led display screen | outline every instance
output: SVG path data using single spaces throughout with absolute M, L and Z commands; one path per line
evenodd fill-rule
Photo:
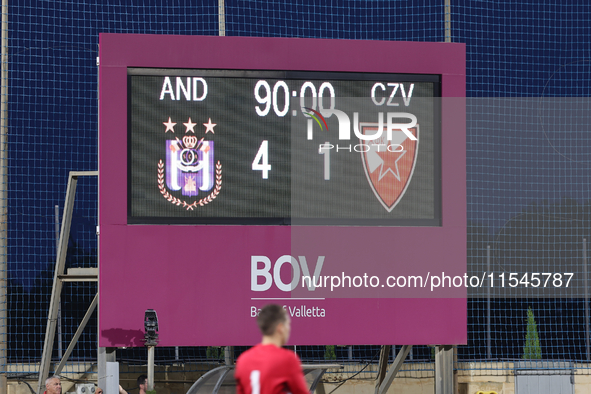
M 342 73 L 278 71 L 128 68 L 128 224 L 302 224 L 399 226 L 404 225 L 439 226 L 441 221 L 440 75 Z

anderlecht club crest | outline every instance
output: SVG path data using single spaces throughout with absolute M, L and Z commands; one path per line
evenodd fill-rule
M 172 204 L 190 210 L 210 203 L 217 197 L 221 189 L 222 181 L 222 167 L 220 161 L 214 162 L 215 152 L 214 141 L 206 138 L 208 133 L 214 134 L 214 125 L 209 118 L 208 123 L 202 123 L 206 128 L 204 136 L 200 138 L 196 135 L 194 129 L 197 123 L 193 123 L 190 116 L 187 123 L 183 123 L 186 129 L 182 139 L 175 135 L 174 124 L 169 116 L 168 122 L 162 122 L 166 126 L 165 133 L 169 135 L 165 141 L 165 160 L 160 160 L 158 164 L 158 187 L 162 196 Z

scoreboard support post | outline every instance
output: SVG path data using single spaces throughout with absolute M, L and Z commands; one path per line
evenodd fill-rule
M 148 391 L 150 391 L 154 390 L 154 364 L 155 346 L 148 346 L 148 371 L 147 376 Z
M 435 347 L 435 394 L 453 394 L 453 347 L 450 345 L 440 345 Z
M 116 348 L 112 347 L 98 347 L 98 364 L 97 383 L 99 387 L 107 387 L 108 385 L 109 377 L 107 371 L 107 363 L 116 362 Z
M 224 349 L 224 353 L 225 365 L 233 365 L 234 359 L 234 347 L 232 346 L 225 346 Z

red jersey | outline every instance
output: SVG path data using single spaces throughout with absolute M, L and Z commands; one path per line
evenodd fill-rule
M 237 360 L 235 372 L 235 377 L 237 385 L 237 394 L 282 394 L 286 393 L 297 394 L 309 394 L 308 386 L 304 377 L 299 357 L 293 352 L 289 350 L 281 348 L 271 344 L 265 345 L 259 344 L 241 354 Z

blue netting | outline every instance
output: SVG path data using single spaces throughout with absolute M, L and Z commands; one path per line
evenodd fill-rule
M 556 2 L 514 0 L 487 2 L 451 2 L 451 38 L 467 44 L 467 96 L 473 98 L 503 97 L 524 98 L 519 109 L 528 113 L 527 127 L 516 125 L 515 102 L 500 102 L 492 113 L 488 100 L 468 100 L 468 259 L 473 270 L 485 268 L 487 244 L 492 248 L 493 261 L 503 260 L 509 267 L 521 257 L 565 264 L 580 257 L 582 238 L 591 239 L 588 146 L 590 142 L 586 121 L 573 122 L 561 129 L 551 116 L 539 113 L 539 97 L 588 97 L 591 92 L 591 5 L 576 1 Z M 8 250 L 8 363 L 36 363 L 41 357 L 55 255 L 54 205 L 59 205 L 61 221 L 68 171 L 97 170 L 97 74 L 98 36 L 99 32 L 218 35 L 218 2 L 96 1 L 16 1 L 9 2 L 8 61 Z M 444 1 L 281 1 L 225 1 L 226 35 L 430 41 L 444 41 Z M 532 308 L 536 318 L 544 358 L 585 360 L 584 302 L 581 298 L 545 299 L 496 298 L 490 302 L 491 327 L 487 330 L 487 302 L 482 299 L 470 299 L 468 315 L 469 344 L 459 348 L 459 359 L 486 360 L 488 331 L 491 339 L 493 359 L 522 357 L 528 307 Z M 96 266 L 97 180 L 91 177 L 80 181 L 69 246 L 68 266 Z M 96 285 L 68 284 L 62 298 L 63 341 L 68 341 L 95 293 Z M 211 359 L 213 353 L 203 348 L 158 349 L 158 362 Z M 82 361 L 96 361 L 96 317 L 94 316 L 71 359 Z M 335 348 L 336 360 L 371 361 L 379 347 Z M 305 347 L 298 353 L 305 360 L 324 360 L 326 347 Z M 122 360 L 145 360 L 144 348 L 118 352 Z M 413 359 L 430 360 L 433 352 L 427 346 L 413 349 Z
M 397 40 L 404 41 L 443 41 L 444 34 L 443 25 L 443 2 L 431 0 L 418 2 L 415 6 L 398 2 L 378 1 L 368 2 L 363 0 L 347 1 L 309 1 L 300 0 L 292 2 L 278 1 L 226 1 L 226 35 L 278 37 L 295 37 L 345 39 Z

